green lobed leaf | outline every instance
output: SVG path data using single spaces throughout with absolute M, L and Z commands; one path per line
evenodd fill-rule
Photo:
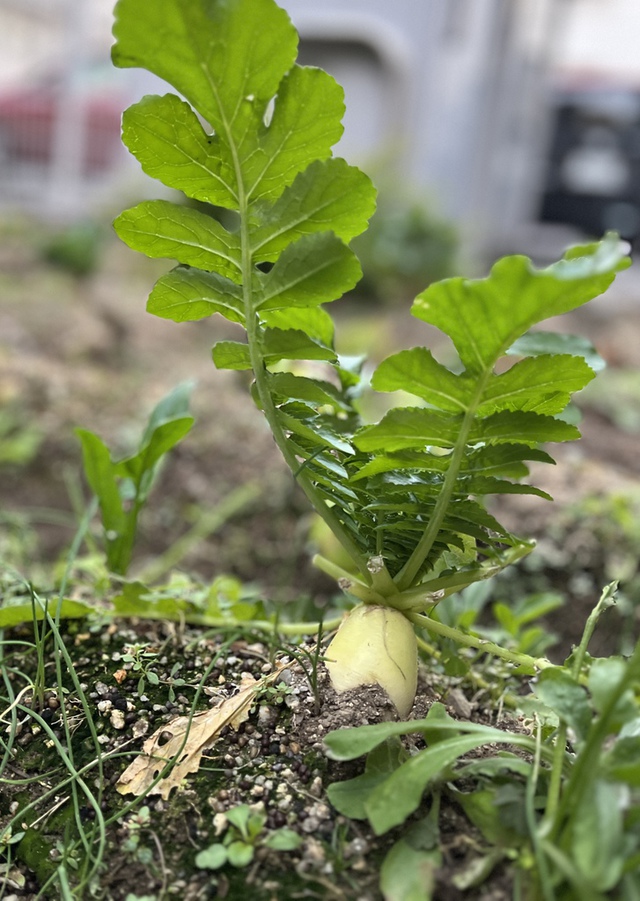
M 524 445 L 503 444 L 498 446 L 481 447 L 471 452 L 462 463 L 461 472 L 465 474 L 490 475 L 497 475 L 514 478 L 520 478 L 528 474 L 528 468 L 523 461 L 535 461 L 554 464 L 554 460 L 544 451 Z M 441 473 L 446 471 L 449 463 L 449 454 L 438 455 L 428 452 L 407 450 L 391 455 L 376 456 L 361 467 L 351 478 L 355 481 L 381 473 L 402 469 L 423 470 Z
M 491 494 L 525 494 L 539 497 L 546 500 L 553 500 L 552 496 L 543 490 L 531 485 L 515 483 L 507 480 L 487 477 L 476 477 L 468 478 L 460 479 L 458 492 L 463 496 L 469 495 L 480 496 Z
M 323 467 L 329 472 L 336 476 L 340 484 L 345 484 L 348 479 L 348 474 L 344 466 L 337 460 L 335 456 L 330 453 L 320 453 L 315 449 L 312 460 L 314 466 Z
M 113 60 L 117 66 L 146 68 L 175 87 L 219 134 L 241 147 L 249 132 L 254 134 L 284 75 L 293 66 L 299 38 L 286 13 L 270 0 L 239 0 L 233 3 L 217 3 L 210 0 L 157 0 L 141 7 L 138 0 L 118 0 L 115 9 Z
M 366 229 L 368 221 L 375 209 L 375 190 L 369 178 L 357 168 L 349 165 L 341 158 L 314 161 L 297 176 L 292 185 L 285 190 L 274 205 L 261 207 L 257 213 L 257 227 L 252 230 L 251 241 L 253 258 L 258 261 L 267 262 L 276 260 L 280 252 L 303 235 L 330 231 L 344 242 L 348 242 Z
M 320 360 L 332 362 L 336 360 L 336 354 L 331 348 L 324 345 L 319 341 L 311 338 L 304 331 L 296 329 L 289 329 L 269 328 L 264 331 L 263 340 L 263 350 L 267 364 L 273 364 L 283 360 Z
M 614 235 L 600 244 L 583 250 L 584 256 L 563 260 L 543 270 L 535 269 L 528 258 L 520 256 L 506 257 L 496 263 L 486 279 L 474 280 L 455 278 L 432 285 L 417 297 L 412 309 L 414 315 L 445 332 L 452 340 L 467 372 L 471 374 L 480 374 L 493 367 L 497 359 L 535 324 L 543 320 L 572 310 L 604 292 L 619 270 L 629 265 L 621 244 Z
M 261 310 L 260 318 L 264 325 L 272 329 L 278 329 L 282 331 L 295 330 L 305 333 L 310 339 L 329 348 L 333 348 L 334 328 L 333 321 L 328 313 L 320 307 L 293 307 L 286 310 Z
M 354 454 L 350 435 L 357 426 L 356 395 L 361 389 L 360 372 L 348 373 L 333 351 L 333 325 L 321 305 L 353 287 L 361 271 L 345 243 L 364 229 L 373 209 L 375 192 L 368 179 L 343 161 L 330 159 L 331 148 L 342 132 L 343 92 L 325 72 L 295 66 L 297 35 L 286 14 L 270 0 L 161 0 L 141 8 L 137 0 L 117 0 L 114 61 L 121 66 L 143 66 L 171 83 L 188 103 L 173 95 L 145 99 L 126 114 L 125 140 L 148 172 L 189 194 L 239 211 L 241 227 L 233 233 L 203 214 L 160 201 L 143 204 L 120 217 L 116 227 L 127 242 L 152 256 L 168 256 L 211 274 L 181 267 L 159 280 L 148 307 L 163 317 L 185 322 L 217 313 L 248 327 L 251 346 L 220 341 L 212 352 L 217 365 L 241 370 L 256 365 L 254 394 L 275 430 L 284 428 L 287 447 L 297 447 L 301 482 L 316 504 L 327 500 L 353 540 L 367 553 L 382 544 L 402 568 L 428 517 L 435 515 L 435 528 L 421 564 L 412 558 L 402 576 L 406 587 L 448 548 L 462 548 L 465 533 L 483 542 L 489 554 L 514 541 L 497 523 L 495 530 L 475 514 L 449 515 L 446 508 L 465 497 L 467 492 L 538 491 L 504 481 L 524 477 L 538 442 L 574 438 L 578 430 L 555 418 L 585 375 L 584 363 L 566 362 L 551 382 L 548 361 L 524 361 L 502 376 L 491 375 L 494 364 L 537 320 L 584 302 L 624 265 L 615 239 L 574 251 L 561 263 L 540 272 L 518 256 L 497 264 L 488 280 L 452 280 L 419 297 L 413 311 L 450 334 L 467 370 L 461 377 L 441 366 L 422 348 L 386 361 L 373 379 L 383 391 L 409 387 L 425 402 L 441 409 L 392 411 L 379 424 L 357 431 L 354 444 L 364 453 Z M 311 379 L 304 383 L 270 377 L 268 367 L 295 360 L 320 360 L 333 364 L 342 388 L 337 396 Z M 418 451 L 417 476 L 407 464 L 389 470 L 394 454 Z M 500 446 L 531 445 L 531 456 L 498 453 Z M 469 297 L 468 309 L 458 307 L 456 291 Z M 362 457 L 369 452 L 382 452 L 384 463 Z M 275 392 L 277 412 L 266 401 L 266 391 Z M 342 465 L 348 457 L 351 482 L 348 486 Z M 399 470 L 415 476 L 400 484 Z M 334 452 L 340 463 L 333 467 L 326 462 Z M 430 448 L 454 452 L 439 458 Z M 375 473 L 389 475 L 376 487 Z
M 240 287 L 230 280 L 215 273 L 179 266 L 157 281 L 148 299 L 147 311 L 159 317 L 179 322 L 196 321 L 218 313 L 230 321 L 244 325 L 244 312 Z
M 423 347 L 416 347 L 409 350 L 404 350 L 385 359 L 377 368 L 372 378 L 371 385 L 376 391 L 391 391 L 402 390 L 421 398 L 428 403 L 442 410 L 458 413 L 466 410 L 473 396 L 474 382 L 468 378 L 453 373 L 446 367 L 435 360 L 431 352 Z
M 237 235 L 227 232 L 220 223 L 204 213 L 182 207 L 168 201 L 157 200 L 144 202 L 120 215 L 114 222 L 114 228 L 121 239 L 131 247 L 153 258 L 172 258 L 182 263 L 212 272 L 216 272 L 236 283 L 241 284 L 240 244 Z
M 336 299 L 356 285 L 362 274 L 359 262 L 354 253 L 331 232 L 303 237 L 285 249 L 269 273 L 260 279 L 261 285 L 257 308 L 267 310 L 313 306 Z
M 591 369 L 597 373 L 605 368 L 606 364 L 593 345 L 587 338 L 570 334 L 536 330 L 527 333 L 517 340 L 506 351 L 507 355 L 526 356 L 531 357 L 550 354 L 555 355 L 567 354 L 568 355 L 582 357 Z
M 406 469 L 427 471 L 441 473 L 445 471 L 448 465 L 448 455 L 439 456 L 431 453 L 416 451 L 402 451 L 395 454 L 376 456 L 361 465 L 351 478 L 354 482 L 387 472 L 400 471 Z
M 234 175 L 229 162 L 220 156 L 219 139 L 207 134 L 192 108 L 177 96 L 169 94 L 162 96 L 146 96 L 123 113 L 123 142 L 140 163 L 144 172 L 169 187 L 181 190 L 189 197 L 217 206 L 233 209 L 238 209 L 238 199 Z
M 379 450 L 389 452 L 431 445 L 438 447 L 450 448 L 454 445 L 459 433 L 462 420 L 460 416 L 456 416 L 429 409 L 408 407 L 392 409 L 377 424 L 365 427 L 358 431 L 354 437 L 354 443 L 361 451 L 372 452 Z
M 268 125 L 263 125 L 255 136 L 255 148 L 246 157 L 242 167 L 250 203 L 279 197 L 286 186 L 311 163 L 330 156 L 332 146 L 342 137 L 343 129 L 341 122 L 344 112 L 344 93 L 342 87 L 327 73 L 321 69 L 295 65 L 279 84 L 272 117 Z M 248 151 L 251 145 L 244 141 Z
M 289 372 L 270 373 L 269 382 L 273 395 L 281 401 L 290 399 L 304 401 L 316 406 L 332 406 L 344 408 L 344 402 L 340 397 L 338 390 L 329 382 L 298 376 Z
M 471 444 L 482 442 L 519 442 L 532 445 L 545 442 L 560 442 L 580 438 L 580 432 L 575 426 L 555 418 L 533 412 L 512 411 L 503 411 L 492 415 L 483 420 L 476 420 L 475 426 L 471 431 L 469 438 Z
M 212 349 L 212 359 L 217 369 L 240 370 L 249 370 L 252 368 L 248 344 L 232 341 L 218 341 Z
M 520 467 L 524 461 L 530 462 L 534 461 L 554 465 L 555 461 L 546 451 L 527 445 L 506 443 L 499 445 L 479 448 L 471 452 L 466 458 L 461 469 L 465 473 L 484 475 L 508 476 L 517 477 L 523 473 Z
M 307 417 L 295 415 L 298 411 L 292 409 L 294 405 L 287 405 L 287 407 L 278 409 L 278 417 L 284 429 L 296 435 L 326 447 L 348 454 L 354 453 L 350 443 L 346 440 L 332 428 L 330 422 L 323 416 L 311 416 Z
M 545 355 L 521 360 L 503 374 L 492 376 L 482 394 L 478 414 L 484 415 L 502 410 L 513 410 L 522 409 L 524 403 L 541 398 L 559 396 L 561 399 L 556 412 L 561 412 L 567 404 L 571 394 L 582 389 L 596 375 L 582 358 L 565 355 Z
M 178 111 L 179 122 L 187 128 L 178 138 L 163 124 L 152 123 L 149 141 L 149 108 L 144 109 L 147 119 L 134 115 L 127 123 L 126 142 L 157 178 L 194 196 L 232 208 L 274 199 L 313 161 L 330 157 L 332 146 L 341 138 L 344 103 L 342 88 L 323 70 L 294 65 L 298 37 L 285 12 L 268 0 L 238 0 L 234 3 L 215 3 L 210 0 L 161 0 L 143 11 L 134 0 L 119 0 L 116 9 L 114 63 L 121 66 L 143 66 L 172 84 L 214 128 L 214 138 L 198 131 L 187 109 Z M 203 188 L 202 176 L 211 170 L 212 193 Z M 140 151 L 140 144 L 155 145 L 155 157 L 146 148 Z M 171 55 L 164 52 L 163 44 L 171 45 Z M 158 149 L 168 162 L 158 161 Z M 178 109 L 173 100 L 171 113 Z
M 459 437 L 462 421 L 460 416 L 425 408 L 392 408 L 377 425 L 363 427 L 354 437 L 355 444 L 361 450 L 370 452 L 381 451 L 391 452 L 430 446 L 449 448 L 454 447 Z M 529 412 L 503 411 L 492 415 L 483 420 L 476 420 L 470 432 L 468 443 L 474 445 L 481 443 L 510 443 L 519 442 L 533 445 L 548 441 L 554 442 L 572 440 L 581 436 L 576 427 L 552 417 Z

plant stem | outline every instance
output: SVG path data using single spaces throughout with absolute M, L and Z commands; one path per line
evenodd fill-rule
M 240 231 L 242 258 L 242 275 L 245 321 L 250 359 L 259 400 L 277 446 L 311 504 L 325 522 L 351 558 L 367 584 L 371 585 L 371 577 L 368 571 L 366 559 L 331 508 L 325 502 L 309 478 L 291 449 L 286 435 L 280 423 L 276 407 L 269 389 L 266 366 L 262 351 L 260 337 L 261 328 L 253 297 L 253 267 L 249 228 L 248 203 L 239 163 L 236 158 L 236 176 L 239 188 L 238 197 L 241 224 Z M 233 139 L 229 133 L 230 145 L 234 147 Z
M 249 627 L 253 630 L 261 632 L 276 632 L 289 636 L 299 636 L 316 634 L 318 629 L 318 621 L 302 621 L 290 623 L 275 623 L 268 620 L 251 620 L 250 623 L 232 618 L 214 617 L 203 614 L 190 614 L 180 614 L 184 622 L 213 629 L 236 629 Z M 150 609 L 136 611 L 135 618 L 153 620 L 166 620 L 166 615 Z M 344 616 L 338 616 L 325 621 L 323 628 L 328 631 L 338 628 Z
M 536 824 L 535 799 L 541 766 L 542 748 L 542 731 L 541 726 L 538 722 L 536 733 L 536 747 L 531 772 L 527 780 L 525 799 L 525 815 L 537 868 L 537 877 L 542 893 L 543 901 L 555 901 L 555 895 L 549 877 L 547 862 L 541 843 L 541 837 Z
M 615 603 L 615 595 L 618 587 L 618 583 L 614 581 L 605 587 L 596 605 L 591 612 L 586 622 L 580 643 L 575 653 L 571 669 L 572 674 L 577 680 L 580 674 L 589 643 L 599 619 L 603 612 Z
M 465 457 L 467 441 L 474 422 L 476 410 L 493 367 L 487 366 L 476 384 L 473 398 L 470 402 L 462 420 L 456 441 L 441 489 L 428 525 L 409 559 L 396 576 L 395 580 L 400 591 L 406 590 L 412 585 L 430 551 L 437 537 L 450 504 L 456 485 L 460 468 Z
M 365 584 L 356 576 L 321 555 L 317 554 L 312 558 L 313 565 L 336 580 L 341 588 L 347 593 L 360 600 L 365 603 L 383 605 L 387 604 L 386 598 L 374 589 Z
M 540 826 L 540 834 L 544 835 L 553 830 L 557 831 L 559 820 L 556 819 L 561 797 L 563 768 L 566 750 L 568 727 L 566 720 L 561 720 L 557 732 L 554 751 L 554 758 L 551 771 L 544 817 Z M 580 678 L 582 667 L 589 643 L 601 614 L 612 604 L 618 584 L 614 582 L 605 587 L 598 602 L 591 612 L 586 622 L 580 643 L 574 654 L 571 668 L 571 672 L 576 681 Z M 588 751 L 588 744 L 581 756 Z
M 587 740 L 576 760 L 559 803 L 549 840 L 553 842 L 557 837 L 564 821 L 570 817 L 570 810 L 575 809 L 573 802 L 575 794 L 585 793 L 593 780 L 597 771 L 598 758 L 601 753 L 603 744 L 610 730 L 610 722 L 620 698 L 640 675 L 640 641 L 631 657 L 627 662 L 624 673 L 615 688 L 608 696 L 606 705 L 590 729 Z
M 554 752 L 547 793 L 547 799 L 544 816 L 538 831 L 540 835 L 544 835 L 551 828 L 559 805 L 562 787 L 562 780 L 566 749 L 568 726 L 563 719 L 559 724 L 555 741 Z
M 477 675 L 472 669 L 464 676 L 464 680 L 471 682 L 474 688 L 489 693 L 494 699 L 497 697 L 501 700 L 502 705 L 511 709 L 516 709 L 518 705 L 518 699 L 514 694 L 505 691 L 501 692 L 497 692 L 497 686 L 493 685 L 481 676 Z M 442 656 L 442 652 L 418 636 L 416 636 L 417 644 L 421 651 L 436 660 L 441 660 Z
M 544 669 L 554 665 L 547 658 L 535 658 L 529 655 L 514 651 L 510 651 L 493 642 L 464 632 L 439 622 L 424 614 L 412 613 L 406 613 L 407 618 L 416 625 L 441 636 L 452 640 L 461 646 L 474 648 L 484 653 L 489 653 L 517 666 L 526 667 L 534 671 Z

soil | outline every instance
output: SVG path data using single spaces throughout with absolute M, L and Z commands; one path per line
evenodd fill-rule
M 215 371 L 210 361 L 210 344 L 235 330 L 220 320 L 178 326 L 146 315 L 143 300 L 165 265 L 141 260 L 107 236 L 98 271 L 82 279 L 41 261 L 38 234 L 28 222 L 7 231 L 0 257 L 0 437 L 19 449 L 9 461 L 0 455 L 0 555 L 45 590 L 53 567 L 69 546 L 86 493 L 82 480 L 76 426 L 95 430 L 119 454 L 130 451 L 152 406 L 181 380 L 197 380 L 192 399 L 197 425 L 164 468 L 143 521 L 132 574 L 140 573 L 212 510 L 249 483 L 254 489 L 220 527 L 191 545 L 178 567 L 204 582 L 225 573 L 254 585 L 260 595 L 316 618 L 336 594 L 333 584 L 310 565 L 311 519 L 249 397 L 245 376 Z M 155 729 L 190 710 L 205 669 L 214 662 L 194 709 L 205 710 L 234 694 L 245 671 L 259 679 L 271 672 L 277 658 L 286 665 L 277 691 L 263 694 L 244 723 L 223 733 L 206 752 L 201 770 L 166 799 L 149 797 L 150 821 L 137 826 L 132 812 L 110 826 L 95 897 L 123 901 L 128 897 L 266 899 L 321 898 L 378 901 L 377 868 L 397 834 L 376 837 L 366 823 L 341 817 L 326 800 L 326 785 L 361 773 L 363 762 L 337 763 L 326 756 L 322 738 L 332 729 L 395 718 L 387 698 L 373 688 L 337 699 L 320 665 L 314 686 L 298 662 L 259 637 L 244 636 L 223 649 L 227 636 L 169 623 L 95 621 L 65 623 L 63 636 L 90 708 L 84 709 L 68 673 L 64 703 L 74 722 L 72 748 L 76 768 L 96 760 L 89 719 L 93 720 L 104 764 L 100 780 L 94 765 L 87 775 L 107 818 L 118 813 L 131 798 L 114 789 L 120 774 Z M 585 618 L 606 582 L 622 575 L 622 605 L 608 614 L 592 649 L 594 653 L 620 652 L 640 634 L 640 579 L 636 553 L 640 515 L 640 470 L 637 459 L 638 433 L 618 427 L 616 398 L 591 406 L 585 391 L 581 443 L 554 451 L 559 466 L 534 471 L 537 483 L 556 497 L 554 506 L 532 497 L 501 499 L 498 514 L 519 533 L 540 538 L 539 550 L 497 588 L 511 598 L 554 589 L 566 600 L 544 623 L 558 638 L 547 654 L 560 662 L 580 636 Z M 66 786 L 25 816 L 27 835 L 6 873 L 5 900 L 58 896 L 41 892 L 59 852 L 57 841 L 74 831 Z M 259 806 L 266 816 L 266 830 L 290 827 L 302 838 L 298 850 L 277 853 L 258 844 L 254 862 L 245 869 L 213 871 L 195 867 L 196 854 L 215 841 L 223 813 L 240 802 Z M 28 712 L 21 714 L 16 755 L 5 764 L 0 824 L 64 778 L 58 751 Z M 473 861 L 483 841 L 453 802 L 444 804 L 441 824 L 444 859 L 434 896 L 441 901 L 512 898 L 509 870 L 498 868 L 481 886 L 461 892 L 452 879 Z M 346 353 L 367 345 L 375 357 L 418 341 L 436 346 L 442 340 L 429 330 L 419 339 L 405 306 L 370 309 L 361 298 L 340 315 Z M 464 681 L 423 671 L 413 716 L 423 716 L 435 700 L 445 700 L 452 715 L 519 730 L 520 724 L 497 714 L 495 701 Z M 640 309 L 618 318 L 586 313 L 564 318 L 560 327 L 589 336 L 613 366 L 623 372 L 637 367 Z M 19 644 L 34 638 L 30 626 L 9 632 L 10 689 L 17 692 L 34 675 L 34 653 Z M 135 644 L 149 644 L 158 685 L 144 684 L 121 656 Z M 62 741 L 60 696 L 49 691 L 39 712 Z M 55 655 L 47 657 L 47 686 L 54 683 Z M 88 802 L 80 808 L 89 823 L 95 815 Z M 38 712 L 37 698 L 21 698 Z M 43 816 L 39 831 L 29 824 Z
M 279 655 L 280 679 L 272 692 L 259 696 L 247 720 L 234 729 L 227 726 L 206 751 L 199 770 L 165 799 L 153 793 L 145 798 L 150 820 L 136 830 L 136 813 L 121 814 L 131 795 L 120 795 L 114 787 L 126 766 L 139 754 L 144 740 L 180 715 L 208 710 L 234 695 L 247 672 L 258 680 L 273 672 L 273 649 L 261 642 L 244 639 L 222 646 L 220 637 L 167 624 L 118 622 L 87 630 L 85 624 L 72 622 L 64 626 L 63 641 L 70 650 L 89 709 L 83 711 L 74 682 L 64 677 L 66 713 L 73 725 L 72 752 L 76 769 L 95 763 L 95 748 L 88 722 L 93 719 L 102 763 L 101 777 L 89 780 L 104 816 L 119 818 L 107 831 L 107 849 L 95 897 L 124 901 L 135 886 L 136 896 L 185 899 L 238 898 L 249 888 L 257 901 L 294 898 L 379 899 L 377 867 L 400 833 L 396 829 L 379 838 L 366 823 L 340 816 L 324 796 L 328 784 L 354 777 L 362 771 L 362 761 L 339 763 L 326 756 L 323 738 L 332 730 L 396 719 L 394 707 L 376 686 L 336 696 L 322 668 L 314 685 L 298 661 Z M 25 813 L 20 825 L 27 832 L 9 872 L 14 888 L 5 898 L 57 898 L 57 889 L 38 894 L 58 862 L 57 843 L 70 827 L 69 792 L 61 786 L 47 802 Z M 195 866 L 196 853 L 222 837 L 223 813 L 243 802 L 266 815 L 265 830 L 289 827 L 301 837 L 298 850 L 274 853 L 259 845 L 254 864 L 245 870 L 216 873 Z M 28 712 L 18 716 L 16 754 L 5 770 L 0 815 L 2 823 L 62 781 L 64 773 L 49 735 Z M 482 841 L 452 802 L 444 802 L 441 821 L 444 864 L 439 873 L 438 899 L 463 897 L 452 885 L 450 876 L 471 864 Z M 40 708 L 28 692 L 20 699 L 26 710 L 33 707 L 64 745 L 60 693 L 48 691 Z M 421 719 L 434 701 L 446 702 L 452 687 L 423 671 L 413 716 Z M 121 658 L 133 645 L 142 643 L 153 649 L 148 669 L 159 677 L 155 688 L 147 680 L 141 692 L 137 674 Z M 495 711 L 473 702 L 458 687 L 447 710 L 461 720 L 472 713 L 474 721 L 496 723 Z M 27 627 L 13 630 L 6 659 L 16 669 L 29 671 L 29 658 L 17 645 L 32 634 Z M 493 882 L 464 897 L 501 901 L 510 897 L 508 877 Z M 519 723 L 505 715 L 496 724 L 521 731 Z M 96 816 L 89 802 L 79 806 L 88 823 Z M 211 664 L 203 691 L 194 705 L 194 692 Z M 184 681 L 171 692 L 172 678 Z M 12 671 L 9 677 L 17 691 L 19 684 Z M 26 793 L 24 781 L 37 777 Z M 96 774 L 95 764 L 86 777 Z

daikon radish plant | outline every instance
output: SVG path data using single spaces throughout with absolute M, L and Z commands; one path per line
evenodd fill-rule
M 429 613 L 441 598 L 498 572 L 530 551 L 533 545 L 509 532 L 484 508 L 485 497 L 505 493 L 547 494 L 524 481 L 531 461 L 554 463 L 542 444 L 578 439 L 578 429 L 561 417 L 572 396 L 595 376 L 576 340 L 530 330 L 544 319 L 570 311 L 601 294 L 628 263 L 617 237 L 570 250 L 560 262 L 539 270 L 523 255 L 503 258 L 485 279 L 452 278 L 430 286 L 413 302 L 412 315 L 450 337 L 459 362 L 447 367 L 424 346 L 400 351 L 382 361 L 370 381 L 375 392 L 409 392 L 415 403 L 390 409 L 378 423 L 363 423 L 357 402 L 364 385 L 360 372 L 335 352 L 333 321 L 324 306 L 356 286 L 362 270 L 348 243 L 365 230 L 375 207 L 375 189 L 366 175 L 331 152 L 342 133 L 343 91 L 324 70 L 296 65 L 298 36 L 287 14 L 271 0 L 118 0 L 112 60 L 119 67 L 143 67 L 168 82 L 177 92 L 145 97 L 124 113 L 123 140 L 147 174 L 194 200 L 229 211 L 222 222 L 202 210 L 166 200 L 146 201 L 121 214 L 114 225 L 123 242 L 149 256 L 173 258 L 179 264 L 156 283 L 147 302 L 150 313 L 179 322 L 199 320 L 218 314 L 244 328 L 244 341 L 219 340 L 212 349 L 216 367 L 253 372 L 252 394 L 298 484 L 348 556 L 348 568 L 318 556 L 316 561 L 358 605 L 347 617 L 326 653 L 331 679 L 338 690 L 377 682 L 388 692 L 401 715 L 407 715 L 415 694 L 417 657 L 416 630 L 444 631 Z M 449 628 L 447 636 L 469 643 L 469 638 Z M 505 650 L 482 645 L 510 660 Z

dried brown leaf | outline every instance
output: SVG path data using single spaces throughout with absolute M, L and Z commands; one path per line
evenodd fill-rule
M 132 793 L 138 796 L 145 794 L 159 794 L 166 800 L 174 787 L 179 787 L 188 774 L 197 771 L 200 765 L 203 752 L 214 744 L 225 725 L 237 730 L 248 717 L 259 690 L 277 679 L 281 668 L 257 681 L 250 674 L 243 674 L 238 693 L 224 701 L 212 710 L 194 715 L 190 721 L 188 716 L 180 716 L 157 729 L 143 744 L 143 753 L 134 759 L 121 776 L 115 788 L 122 794 Z M 168 775 L 153 785 L 154 780 L 167 764 L 175 758 L 175 763 Z M 172 736 L 165 741 L 168 732 Z

